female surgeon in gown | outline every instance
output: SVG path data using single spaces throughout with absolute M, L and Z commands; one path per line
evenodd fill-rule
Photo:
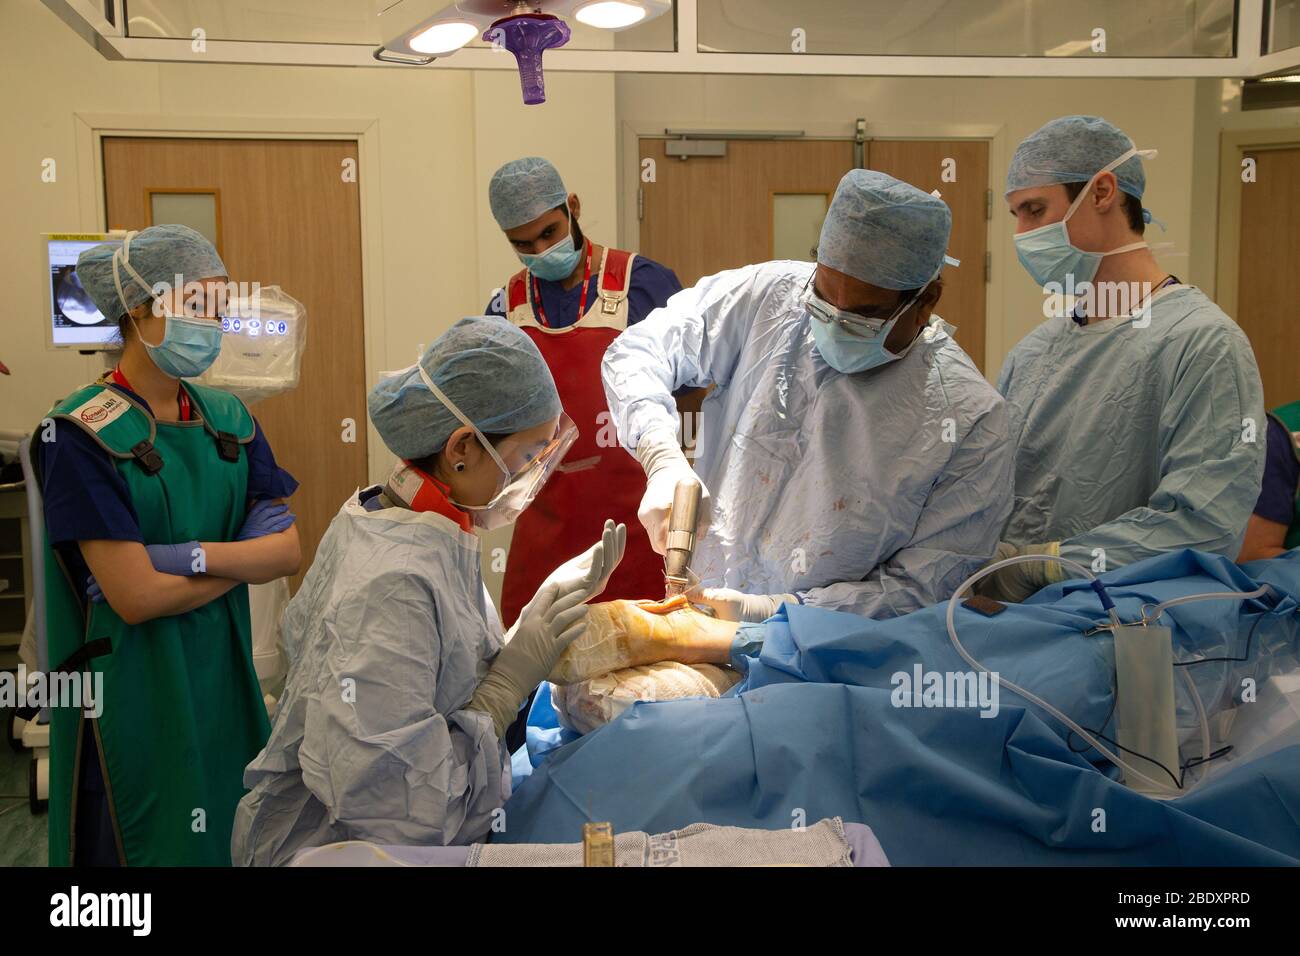
M 292 663 L 269 742 L 244 773 L 249 792 L 237 807 L 232 858 L 239 865 L 284 865 L 300 849 L 348 839 L 397 844 L 450 845 L 482 841 L 510 789 L 509 756 L 502 739 L 523 702 L 585 626 L 585 602 L 600 594 L 623 554 L 627 528 L 607 520 L 601 541 L 552 572 L 506 634 L 483 585 L 477 531 L 511 522 L 544 484 L 576 437 L 542 356 L 524 332 L 496 318 L 464 318 L 428 348 L 416 366 L 382 379 L 369 395 L 370 419 L 398 462 L 387 482 L 354 493 L 331 522 L 303 584 L 285 612 L 281 631 Z

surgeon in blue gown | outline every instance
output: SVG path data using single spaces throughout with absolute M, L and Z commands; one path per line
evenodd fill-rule
M 655 550 L 662 552 L 676 481 L 697 475 L 706 488 L 706 527 L 692 566 L 703 582 L 695 597 L 726 620 L 761 621 L 787 600 L 887 618 L 943 600 L 992 554 L 1009 509 L 1013 454 L 1005 404 L 933 313 L 940 291 L 952 216 L 943 200 L 882 173 L 857 168 L 839 183 L 820 236 L 817 265 L 786 260 L 753 265 L 707 277 L 619 336 L 606 352 L 601 376 L 623 447 L 634 453 L 648 477 L 639 512 Z M 677 444 L 674 390 L 714 385 L 703 406 L 694 472 Z
M 1017 451 L 1014 506 L 998 556 L 1020 553 L 1059 554 L 1102 571 L 1187 547 L 1235 558 L 1262 485 L 1267 429 L 1261 381 L 1249 339 L 1201 290 L 1183 283 L 1159 264 L 1142 235 L 1150 214 L 1141 204 L 1146 182 L 1142 154 L 1126 134 L 1100 117 L 1068 116 L 1051 121 L 1023 141 L 1014 154 L 1006 179 L 1006 199 L 1016 222 L 1017 255 L 1035 283 L 1053 292 L 1069 288 L 1081 293 L 1072 312 L 1050 316 L 1011 350 L 997 384 L 1010 406 Z M 996 573 L 984 590 L 999 598 L 1018 601 L 1065 576 L 1059 565 L 1046 561 L 1016 564 Z

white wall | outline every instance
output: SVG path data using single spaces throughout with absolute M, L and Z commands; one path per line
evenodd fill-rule
M 1149 163 L 1147 204 L 1170 228 L 1163 236 L 1154 226 L 1148 236 L 1176 246 L 1163 260 L 1187 279 L 1212 287 L 1217 131 L 1223 123 L 1244 123 L 1217 81 L 1167 80 L 982 79 L 549 74 L 549 103 L 524 108 L 512 72 L 123 63 L 105 60 L 35 0 L 11 0 L 0 8 L 0 69 L 6 91 L 26 90 L 0 103 L 7 139 L 0 156 L 0 199 L 11 227 L 0 234 L 0 267 L 10 293 L 0 339 L 0 357 L 14 373 L 0 380 L 0 427 L 24 427 L 54 400 L 97 372 L 99 360 L 46 351 L 42 321 L 45 305 L 38 232 L 102 228 L 102 210 L 83 208 L 79 181 L 92 173 L 77 166 L 74 113 L 277 118 L 373 118 L 379 120 L 379 167 L 368 183 L 377 185 L 383 314 L 377 318 L 383 350 L 374 356 L 367 374 L 409 364 L 418 345 L 429 341 L 462 315 L 477 313 L 517 264 L 487 209 L 486 186 L 493 170 L 507 159 L 534 153 L 550 157 L 583 201 L 585 229 L 594 237 L 635 247 L 637 225 L 626 198 L 635 189 L 634 158 L 622 147 L 635 132 L 660 132 L 667 126 L 803 129 L 814 135 L 850 135 L 855 116 L 867 117 L 871 136 L 992 135 L 990 184 L 999 198 L 1003 172 L 1016 143 L 1048 118 L 1077 111 L 1101 114 L 1162 155 Z M 998 208 L 989 230 L 993 264 L 988 320 L 988 369 L 994 376 L 1008 349 L 1039 320 L 1039 294 L 1016 263 L 1009 218 Z M 40 183 L 41 161 L 48 156 L 59 161 L 57 183 Z M 376 442 L 373 469 L 387 458 Z
M 869 136 L 932 138 L 993 133 L 989 164 L 995 200 L 989 247 L 993 257 L 987 324 L 987 371 L 994 378 L 1008 350 L 1042 318 L 1040 293 L 1019 265 L 1014 252 L 1012 223 L 1001 201 L 1006 168 L 1017 142 L 1051 118 L 1074 113 L 1099 114 L 1127 131 L 1140 148 L 1159 148 L 1161 156 L 1147 164 L 1148 188 L 1144 202 L 1168 227 L 1167 234 L 1148 226 L 1148 240 L 1173 242 L 1182 256 L 1162 255 L 1168 268 L 1186 279 L 1188 245 L 1192 236 L 1192 172 L 1195 88 L 1193 80 L 1123 80 L 640 75 L 623 74 L 616 77 L 617 112 L 626 145 L 632 133 L 660 133 L 667 126 L 748 129 L 801 129 L 812 135 L 852 136 L 855 117 L 867 118 Z M 624 214 L 624 242 L 635 241 L 635 215 Z M 620 164 L 634 195 L 631 162 L 624 149 Z M 961 316 L 944 316 L 960 326 Z M 625 192 L 624 210 L 633 209 Z
M 492 171 L 507 159 L 536 153 L 551 158 L 583 200 L 584 224 L 594 236 L 614 235 L 617 200 L 613 128 L 613 81 L 610 76 L 547 75 L 548 104 L 523 107 L 516 74 L 430 69 L 369 69 L 108 62 L 36 0 L 8 0 L 0 6 L 0 123 L 6 138 L 0 153 L 0 201 L 6 228 L 0 232 L 0 278 L 7 293 L 0 325 L 0 358 L 13 372 L 0 380 L 0 427 L 31 428 L 52 402 L 97 374 L 103 361 L 45 349 L 46 284 L 39 232 L 101 230 L 105 225 L 101 209 L 82 207 L 83 180 L 94 171 L 78 167 L 74 114 L 289 119 L 378 119 L 378 170 L 360 170 L 376 200 L 367 213 L 379 222 L 378 242 L 366 252 L 379 255 L 383 314 L 372 318 L 384 347 L 366 368 L 370 385 L 379 371 L 410 365 L 419 344 L 428 343 L 463 315 L 478 314 L 517 263 L 490 215 L 485 190 Z M 372 478 L 392 461 L 372 433 Z M 41 183 L 42 160 L 57 160 L 57 182 Z
M 75 114 L 304 120 L 362 118 L 379 121 L 378 169 L 361 171 L 375 200 L 367 215 L 378 224 L 378 239 L 366 253 L 378 257 L 382 314 L 371 318 L 379 348 L 366 367 L 369 385 L 379 371 L 408 365 L 420 344 L 427 343 L 463 315 L 478 313 L 518 264 L 492 219 L 486 198 L 487 181 L 500 162 L 538 153 L 555 161 L 570 188 L 582 196 L 584 229 L 598 241 L 636 247 L 634 134 L 662 132 L 665 127 L 800 128 L 813 135 L 851 135 L 855 117 L 866 117 L 871 135 L 886 137 L 992 136 L 990 184 L 1000 199 L 1005 167 L 1018 140 L 1055 115 L 1098 112 L 1131 133 L 1140 147 L 1158 147 L 1162 155 L 1148 165 L 1147 204 L 1170 228 L 1163 236 L 1153 226 L 1148 236 L 1178 246 L 1165 263 L 1188 280 L 1213 288 L 1218 129 L 1225 126 L 1298 124 L 1297 110 L 1276 117 L 1234 112 L 1231 85 L 1209 80 L 1053 80 L 548 74 L 548 104 L 524 108 L 513 72 L 125 63 L 105 60 L 36 0 L 8 0 L 0 5 L 0 115 L 6 139 L 0 151 L 0 206 L 6 227 L 0 234 L 0 278 L 6 293 L 0 327 L 0 357 L 14 373 L 0 379 L 0 427 L 29 428 L 52 402 L 97 373 L 101 360 L 45 350 L 46 283 L 39 232 L 101 229 L 103 212 L 81 199 L 93 170 L 78 167 Z M 1006 353 L 1041 317 L 1040 295 L 1015 260 L 1010 219 L 999 205 L 989 229 L 993 266 L 988 318 L 988 370 L 994 377 Z M 379 478 L 391 460 L 372 432 L 371 478 Z M 58 160 L 58 182 L 41 183 L 41 162 Z M 508 537 L 494 534 L 485 543 L 489 550 Z

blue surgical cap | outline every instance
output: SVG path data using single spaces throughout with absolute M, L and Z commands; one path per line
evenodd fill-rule
M 540 157 L 527 157 L 506 163 L 493 174 L 489 187 L 489 200 L 492 213 L 502 230 L 509 230 L 539 218 L 550 210 L 566 203 L 568 194 L 558 172 L 550 162 Z
M 853 169 L 841 179 L 823 224 L 817 249 L 817 262 L 867 283 L 890 290 L 909 290 L 923 287 L 937 275 L 943 264 L 951 230 L 951 212 L 944 201 L 886 174 L 866 169 Z
M 188 282 L 228 276 L 227 269 L 211 242 L 192 228 L 178 224 L 156 225 L 128 235 L 125 243 L 97 245 L 80 254 L 75 271 L 78 279 L 101 313 L 112 321 L 152 298 L 152 289 L 159 283 L 183 288 Z M 120 247 L 121 256 L 150 287 L 145 289 L 113 255 Z M 114 279 L 115 268 L 125 301 L 119 296 Z
M 526 333 L 503 319 L 487 316 L 463 318 L 428 347 L 418 362 L 432 381 L 480 431 L 486 434 L 512 434 L 541 424 L 560 415 L 562 408 L 554 380 L 539 350 Z M 387 447 L 400 458 L 411 460 L 423 458 L 443 449 L 452 433 L 463 424 L 427 387 L 416 366 L 383 378 L 368 395 L 369 416 Z
M 1104 167 L 1134 147 L 1133 141 L 1119 129 L 1100 117 L 1075 115 L 1052 120 L 1023 140 L 1016 149 L 1007 173 L 1005 195 L 1022 189 L 1075 182 L 1086 183 Z M 1122 191 L 1140 200 L 1145 190 L 1145 176 L 1141 158 L 1135 155 L 1113 170 Z

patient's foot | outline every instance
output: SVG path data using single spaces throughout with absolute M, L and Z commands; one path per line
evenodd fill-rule
M 695 609 L 683 596 L 661 603 L 620 600 L 591 605 L 588 609 L 587 630 L 564 653 L 548 677 L 555 684 L 571 684 L 616 670 L 668 661 L 690 664 L 703 663 L 724 664 L 729 661 L 731 645 L 739 626 L 734 622 L 720 621 Z
M 729 668 L 706 664 L 684 664 L 676 662 L 664 662 L 614 671 L 576 684 L 552 686 L 552 703 L 560 724 L 580 734 L 589 733 L 620 715 L 636 701 L 662 701 L 693 697 L 719 698 L 739 681 L 743 675 Z

